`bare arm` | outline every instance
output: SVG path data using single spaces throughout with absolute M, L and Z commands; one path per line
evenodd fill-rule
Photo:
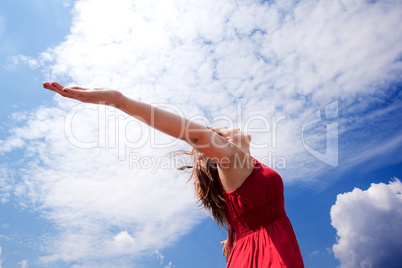
M 178 115 L 142 102 L 135 101 L 122 95 L 116 103 L 116 107 L 130 115 L 142 121 L 152 127 L 162 132 L 171 136 L 185 141 L 200 152 L 208 157 L 213 159 L 219 163 L 224 157 L 227 162 L 236 151 L 238 147 L 226 140 L 215 132 L 200 124 L 182 117 Z
M 48 89 L 54 91 L 62 96 L 75 99 L 82 102 L 99 104 L 112 105 L 154 128 L 171 136 L 185 141 L 200 152 L 206 156 L 221 164 L 224 163 L 226 167 L 230 167 L 234 161 L 235 155 L 242 156 L 246 153 L 238 147 L 213 131 L 200 124 L 182 117 L 178 115 L 150 105 L 145 103 L 136 101 L 128 98 L 119 92 L 114 90 L 100 88 L 88 89 L 90 88 L 74 87 L 66 88 L 56 82 L 51 83 L 46 82 L 42 85 Z
M 116 107 L 137 119 L 162 132 L 171 136 L 185 141 L 191 145 L 196 146 L 201 137 L 207 132 L 211 131 L 202 125 L 179 116 L 178 115 L 142 102 L 139 102 L 121 95 L 118 99 L 115 104 Z

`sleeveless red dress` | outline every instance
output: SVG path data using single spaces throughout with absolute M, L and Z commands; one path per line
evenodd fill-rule
M 265 165 L 253 158 L 254 162 L 254 169 L 239 188 L 228 192 L 224 192 L 226 204 L 226 210 L 229 227 L 229 240 L 228 238 L 230 256 L 227 264 L 227 268 L 277 268 L 281 267 L 294 268 L 300 268 L 304 267 L 302 256 L 299 247 L 294 231 L 288 218 L 285 211 L 283 182 L 279 174 Z M 233 247 L 233 241 L 236 236 L 235 244 Z

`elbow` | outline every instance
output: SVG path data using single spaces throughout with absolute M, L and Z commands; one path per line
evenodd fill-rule
M 187 136 L 185 140 L 188 143 L 193 147 L 196 149 L 201 148 L 207 148 L 211 142 L 213 137 L 211 136 L 215 133 L 208 129 L 202 129 L 192 132 L 193 133 L 190 132 L 191 135 L 185 135 Z

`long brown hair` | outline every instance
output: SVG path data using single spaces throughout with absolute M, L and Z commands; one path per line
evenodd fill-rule
M 181 170 L 192 168 L 192 173 L 189 181 L 192 181 L 195 189 L 195 193 L 198 200 L 204 208 L 207 211 L 211 212 L 212 216 L 221 228 L 225 228 L 226 221 L 225 210 L 225 202 L 222 189 L 220 183 L 220 179 L 219 179 L 217 163 L 208 158 L 203 154 L 194 149 L 191 151 L 180 151 L 176 154 L 184 154 L 191 155 L 192 159 L 192 166 L 183 166 L 178 169 Z

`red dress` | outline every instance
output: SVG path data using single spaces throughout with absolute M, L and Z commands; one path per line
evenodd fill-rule
M 290 222 L 285 212 L 283 182 L 279 174 L 254 158 L 254 169 L 239 188 L 228 192 L 224 192 L 227 216 L 229 224 L 229 246 L 230 256 L 227 264 L 227 268 L 263 268 L 267 267 L 274 268 L 280 267 L 295 268 L 300 268 L 304 266 L 302 257 L 297 240 Z M 234 237 L 236 235 L 236 241 L 234 246 L 232 246 Z

